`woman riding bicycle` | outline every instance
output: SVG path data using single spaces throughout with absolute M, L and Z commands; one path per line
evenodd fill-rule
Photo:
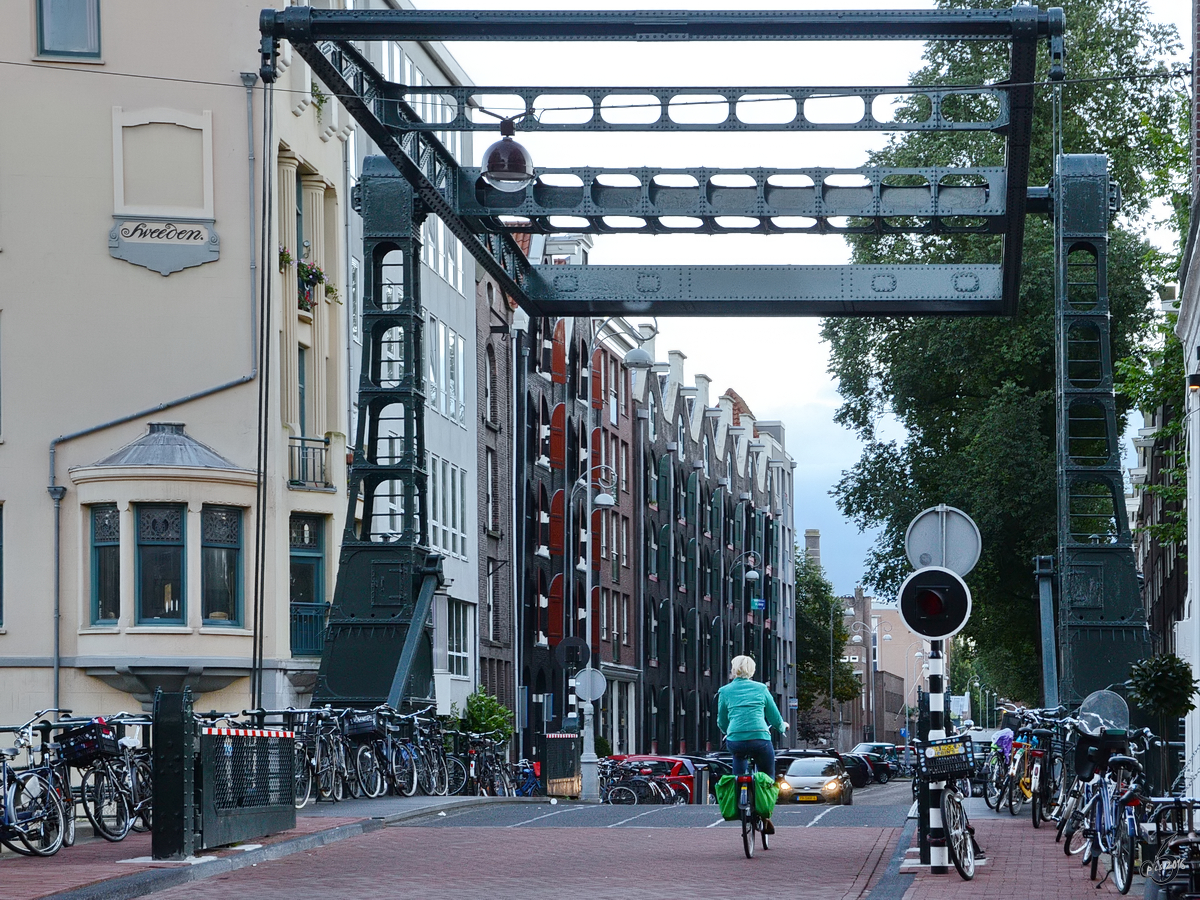
M 731 681 L 718 690 L 718 727 L 726 737 L 726 744 L 732 755 L 732 772 L 735 777 L 747 771 L 747 758 L 753 759 L 759 770 L 773 779 L 775 775 L 775 754 L 769 729 L 774 726 L 782 733 L 786 733 L 788 727 L 766 685 L 752 680 L 756 667 L 754 659 L 740 654 L 731 660 Z M 764 823 L 764 834 L 774 834 L 774 828 L 769 818 Z

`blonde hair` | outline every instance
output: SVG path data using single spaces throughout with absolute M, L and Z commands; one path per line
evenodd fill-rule
M 756 664 L 753 658 L 743 655 L 735 656 L 731 661 L 731 678 L 752 678 L 756 670 Z

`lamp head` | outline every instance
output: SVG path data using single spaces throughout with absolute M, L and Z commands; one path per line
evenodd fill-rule
M 615 506 L 615 498 L 609 493 L 602 491 L 593 498 L 593 508 L 608 509 Z
M 753 569 L 747 570 L 744 577 L 747 582 L 757 582 L 760 577 L 758 572 Z
M 851 643 L 858 644 L 862 644 L 863 640 L 862 636 L 856 633 L 851 639 Z
M 1200 373 L 1187 374 L 1187 378 L 1186 382 L 1189 393 L 1195 393 L 1200 392 Z
M 494 143 L 484 152 L 482 178 L 489 186 L 506 193 L 515 193 L 521 191 L 533 182 L 535 178 L 531 157 L 527 150 L 513 139 L 515 129 L 512 119 L 503 119 L 501 123 L 501 140 Z
M 648 370 L 652 368 L 654 364 L 654 360 L 650 353 L 641 346 L 638 346 L 631 349 L 624 357 L 624 363 L 626 367 L 635 370 Z
M 882 637 L 883 642 L 884 641 L 890 641 L 893 639 L 891 634 L 885 633 Z

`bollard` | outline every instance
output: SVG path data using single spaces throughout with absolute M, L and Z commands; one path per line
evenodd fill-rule
M 698 805 L 709 805 L 709 768 L 705 765 L 697 765 L 693 781 L 692 803 Z
M 196 730 L 190 691 L 186 689 L 181 693 L 165 693 L 159 690 L 155 694 L 151 743 L 153 756 L 154 806 L 152 837 L 152 857 L 156 860 L 182 860 L 194 856 L 196 847 L 194 790 Z

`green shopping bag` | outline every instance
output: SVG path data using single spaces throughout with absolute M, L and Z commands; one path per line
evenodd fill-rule
M 759 816 L 770 817 L 773 812 L 778 796 L 778 787 L 768 774 L 761 772 L 755 772 L 755 806 Z M 719 779 L 714 788 L 719 808 L 724 819 L 730 821 L 738 819 L 737 794 L 736 781 L 733 775 L 724 775 Z

